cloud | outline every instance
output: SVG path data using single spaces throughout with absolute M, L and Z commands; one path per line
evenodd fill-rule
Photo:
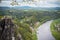
M 2 1 L 0 4 L 0 6 L 10 6 L 9 2 L 10 4 L 10 1 L 6 2 L 8 1 Z
M 26 3 L 28 2 L 22 2 L 22 0 L 18 0 L 16 1 L 20 4 L 17 6 L 25 6 L 38 7 L 60 7 L 60 1 L 58 0 L 37 0 L 37 2 L 32 2 Z M 0 6 L 8 6 L 13 7 L 10 5 L 11 1 L 11 0 L 10 1 L 4 0 L 6 1 L 2 1 L 0 4 Z

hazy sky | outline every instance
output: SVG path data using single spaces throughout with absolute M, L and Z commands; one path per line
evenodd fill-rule
M 30 0 L 30 4 L 25 2 L 21 2 L 24 0 L 15 0 L 17 1 L 19 5 L 14 5 L 17 6 L 25 6 L 38 7 L 60 7 L 60 0 L 34 0 L 37 2 L 31 2 Z M 0 6 L 7 6 L 11 7 L 13 6 L 9 4 L 13 1 L 11 0 L 3 0 L 0 4 Z

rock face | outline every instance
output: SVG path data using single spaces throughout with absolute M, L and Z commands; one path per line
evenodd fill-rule
M 15 40 L 14 34 L 16 32 L 14 31 L 15 29 L 14 23 L 13 23 L 11 18 L 5 17 L 1 19 L 0 22 L 0 40 Z

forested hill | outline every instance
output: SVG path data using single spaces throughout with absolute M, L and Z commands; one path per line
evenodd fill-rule
M 30 9 L 35 10 L 60 10 L 60 7 L 47 7 L 49 8 L 43 7 L 34 7 L 24 6 L 20 6 L 22 7 L 16 6 L 18 7 L 0 7 L 0 10 L 9 10 L 13 9 L 18 10 L 23 10 L 21 9 L 26 10 L 32 10 Z

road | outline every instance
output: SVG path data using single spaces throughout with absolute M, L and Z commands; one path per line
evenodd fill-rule
M 55 39 L 52 35 L 50 29 L 50 24 L 52 23 L 52 19 L 51 21 L 48 21 L 43 24 L 38 27 L 40 28 L 37 28 L 37 36 L 38 40 L 55 40 Z

